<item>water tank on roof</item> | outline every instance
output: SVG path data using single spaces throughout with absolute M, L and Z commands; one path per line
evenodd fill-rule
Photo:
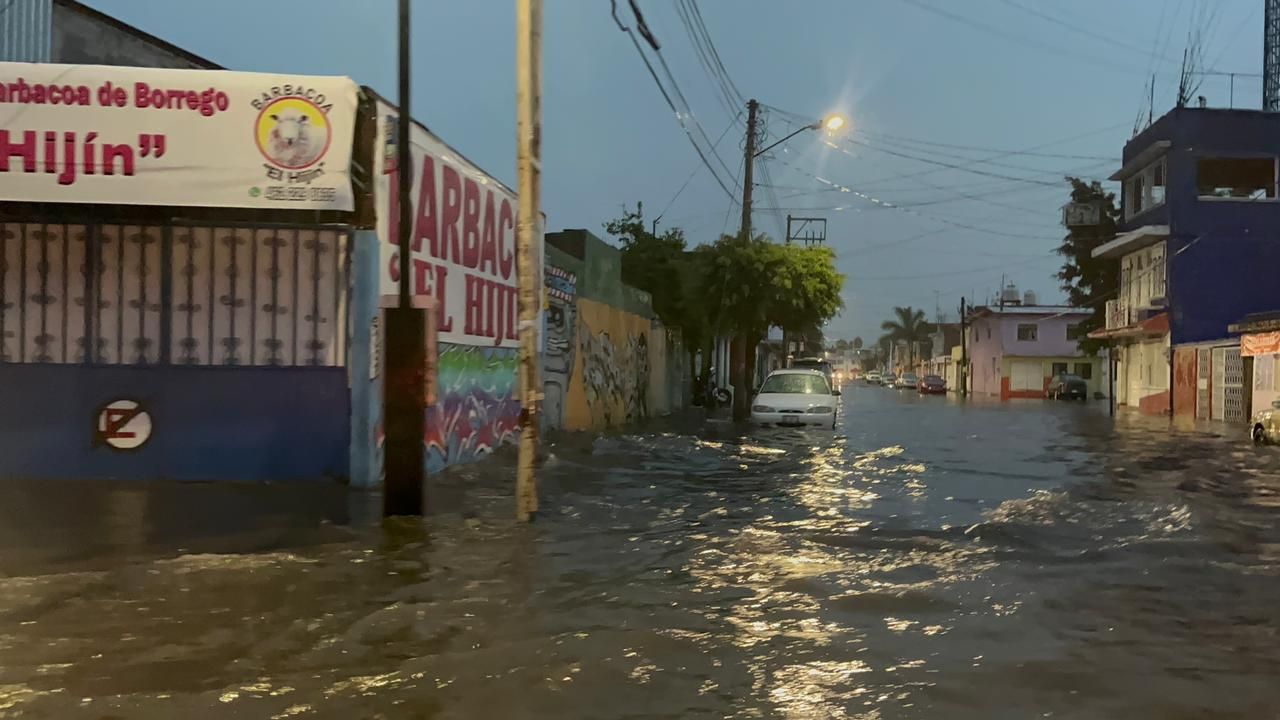
M 1037 305 L 1037 297 L 1033 291 L 1028 290 L 1024 292 L 1023 299 L 1023 304 L 1027 306 L 1033 306 Z
M 1000 299 L 1001 305 L 1019 305 L 1021 301 L 1021 297 L 1018 290 L 1014 284 L 1010 283 L 1002 290 Z

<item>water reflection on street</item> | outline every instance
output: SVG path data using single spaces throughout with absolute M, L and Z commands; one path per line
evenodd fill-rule
M 837 432 L 777 430 L 741 433 L 725 422 L 555 444 L 542 474 L 543 513 L 531 528 L 512 523 L 511 462 L 502 460 L 435 479 L 428 519 L 380 524 L 374 499 L 333 488 L 7 484 L 0 491 L 0 716 L 51 718 L 1030 718 L 1257 718 L 1280 708 L 1280 619 L 1275 610 L 1280 591 L 1280 453 L 1204 427 L 1168 430 L 1166 420 L 1109 419 L 1104 404 L 974 403 L 850 386 Z

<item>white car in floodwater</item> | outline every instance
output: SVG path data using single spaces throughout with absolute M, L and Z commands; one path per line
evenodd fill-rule
M 775 371 L 768 376 L 760 388 L 752 403 L 751 412 L 752 421 L 758 425 L 799 426 L 826 426 L 834 428 L 840 391 L 831 387 L 822 371 L 792 368 Z

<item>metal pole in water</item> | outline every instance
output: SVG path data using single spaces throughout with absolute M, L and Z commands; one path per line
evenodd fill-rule
M 521 400 L 521 418 L 516 489 L 516 513 L 519 521 L 530 522 L 538 510 L 535 469 L 539 424 L 539 394 L 537 384 L 537 317 L 540 279 L 535 258 L 540 237 L 540 120 L 542 0 L 516 0 L 517 126 L 517 149 L 519 217 L 516 236 L 519 284 L 519 377 Z
M 410 255 L 414 210 L 411 199 L 413 177 L 410 144 L 411 105 L 410 96 L 410 0 L 399 0 L 399 110 L 397 130 L 398 216 L 398 261 L 399 279 L 398 306 L 386 310 L 386 376 L 383 399 L 386 431 L 385 477 L 383 490 L 384 516 L 421 515 L 424 511 L 426 379 L 426 343 L 425 310 L 413 306 Z

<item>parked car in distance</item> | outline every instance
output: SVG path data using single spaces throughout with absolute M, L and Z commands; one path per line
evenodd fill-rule
M 926 375 L 918 382 L 918 390 L 920 394 L 945 394 L 947 389 L 945 380 L 941 377 L 936 375 Z
M 751 420 L 759 425 L 800 426 L 828 426 L 834 428 L 840 391 L 832 389 L 825 376 L 818 370 L 791 368 L 775 371 L 766 378 L 751 405 Z
M 1088 387 L 1086 381 L 1076 375 L 1065 373 L 1059 373 L 1049 384 L 1046 390 L 1046 397 L 1052 399 L 1078 399 L 1084 401 L 1088 401 Z
M 816 357 L 808 357 L 792 360 L 791 369 L 803 369 L 814 370 L 822 373 L 831 387 L 834 388 L 837 386 L 832 365 L 826 361 Z
M 876 371 L 870 371 L 863 376 L 868 385 L 878 385 L 882 384 L 882 377 L 880 373 Z
M 1270 408 L 1263 409 L 1254 414 L 1250 427 L 1250 437 L 1255 444 L 1273 444 L 1280 443 L 1280 400 L 1273 400 Z
M 918 378 L 914 373 L 908 372 L 902 375 L 895 383 L 895 388 L 906 389 L 916 389 L 918 384 Z
M 897 377 L 894 373 L 891 372 L 883 374 L 882 378 L 882 385 L 888 388 L 894 388 L 897 381 Z

